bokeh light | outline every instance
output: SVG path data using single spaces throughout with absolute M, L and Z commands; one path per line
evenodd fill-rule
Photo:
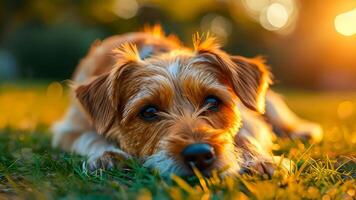
M 354 107 L 352 102 L 350 101 L 345 101 L 341 102 L 338 106 L 337 111 L 338 116 L 340 119 L 344 119 L 350 117 L 353 113 Z
M 136 0 L 116 0 L 113 8 L 113 12 L 118 16 L 124 19 L 129 19 L 133 17 L 137 14 L 139 7 L 139 5 Z
M 268 7 L 266 12 L 267 16 L 267 19 L 272 26 L 278 29 L 281 28 L 286 25 L 287 22 L 289 17 L 286 9 L 282 4 L 278 3 L 274 3 L 269 6 Z
M 356 34 L 356 9 L 353 9 L 353 10 L 340 14 L 335 17 L 334 23 L 336 31 L 341 34 L 345 36 L 351 36 L 355 34 Z
M 58 82 L 54 82 L 52 83 L 48 86 L 47 91 L 46 93 L 48 98 L 57 99 L 61 98 L 63 94 L 63 89 L 62 85 Z
M 208 14 L 203 17 L 200 24 L 201 30 L 204 32 L 210 32 L 219 39 L 219 41 L 223 44 L 227 42 L 232 30 L 232 26 L 233 26 L 232 22 L 227 18 L 220 15 L 212 14 Z
M 246 10 L 248 15 L 255 21 L 260 23 L 261 26 L 267 30 L 275 32 L 281 34 L 286 34 L 291 33 L 295 26 L 298 12 L 298 6 L 296 0 L 253 0 L 251 1 L 247 0 L 243 0 L 242 3 Z

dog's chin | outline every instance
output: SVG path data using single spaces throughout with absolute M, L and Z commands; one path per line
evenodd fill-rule
M 195 174 L 192 168 L 178 161 L 169 155 L 164 151 L 160 151 L 146 158 L 144 162 L 143 166 L 153 170 L 158 171 L 160 176 L 169 178 L 172 174 L 184 177 L 185 176 L 191 176 Z M 217 160 L 215 164 L 211 168 L 206 170 L 200 171 L 203 175 L 207 177 L 211 176 L 212 172 L 214 171 L 218 172 L 220 176 L 232 175 L 236 175 L 240 170 L 241 163 L 239 161 L 237 152 L 233 151 L 227 153 L 221 158 Z

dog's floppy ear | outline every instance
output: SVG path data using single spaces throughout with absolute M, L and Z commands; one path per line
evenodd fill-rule
M 264 63 L 263 59 L 259 58 L 250 59 L 239 56 L 231 56 L 220 49 L 220 45 L 216 41 L 214 37 L 209 37 L 208 34 L 204 40 L 197 33 L 193 38 L 195 50 L 198 54 L 210 63 L 218 67 L 231 84 L 234 91 L 244 105 L 253 110 L 264 113 L 265 109 L 265 96 L 269 86 L 272 83 L 269 71 Z
M 263 59 L 259 57 L 253 58 L 247 58 L 239 56 L 232 56 L 231 59 L 235 65 L 231 66 L 231 78 L 234 90 L 240 98 L 244 105 L 251 109 L 255 110 L 261 113 L 265 113 L 265 101 L 266 93 L 269 87 L 272 82 L 270 73 L 265 64 Z
M 76 96 L 83 108 L 87 113 L 91 119 L 92 122 L 99 134 L 103 134 L 111 127 L 114 122 L 115 118 L 115 112 L 116 110 L 114 106 L 114 102 L 111 101 L 110 95 L 113 91 L 109 88 L 112 87 L 110 82 L 109 73 L 107 73 L 96 78 L 88 84 L 77 87 L 75 91 Z
M 75 89 L 76 96 L 78 100 L 91 119 L 94 126 L 99 134 L 103 134 L 107 132 L 117 119 L 120 102 L 119 92 L 120 90 L 120 83 L 124 77 L 126 77 L 130 71 L 135 68 L 131 66 L 141 61 L 140 60 L 138 52 L 136 46 L 129 44 L 123 44 L 120 48 L 113 50 L 117 60 L 117 63 L 109 73 L 103 74 L 93 80 L 87 84 L 81 85 Z

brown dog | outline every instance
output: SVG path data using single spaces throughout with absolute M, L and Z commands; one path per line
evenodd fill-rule
M 147 31 L 126 34 L 109 38 L 101 42 L 95 42 L 88 54 L 80 63 L 74 76 L 75 90 L 75 97 L 65 118 L 54 126 L 53 146 L 88 157 L 88 165 L 90 169 L 107 168 L 113 167 L 116 156 L 123 158 L 136 157 L 142 159 L 144 166 L 158 170 L 163 177 L 174 173 L 180 175 L 189 175 L 193 165 L 205 174 L 209 174 L 214 169 L 224 169 L 227 174 L 241 173 L 244 169 L 259 173 L 273 174 L 276 161 L 271 153 L 273 138 L 272 126 L 284 131 L 292 137 L 304 137 L 320 141 L 323 134 L 319 125 L 302 120 L 292 113 L 279 96 L 268 89 L 271 82 L 270 74 L 261 58 L 250 59 L 239 56 L 232 56 L 223 51 L 213 37 L 200 37 L 197 33 L 193 39 L 194 49 L 184 48 L 174 36 L 165 37 L 158 25 Z

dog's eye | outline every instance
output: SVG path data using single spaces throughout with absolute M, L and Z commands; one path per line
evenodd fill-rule
M 159 117 L 157 114 L 158 112 L 159 111 L 157 107 L 153 105 L 147 105 L 143 107 L 140 112 L 139 115 L 143 120 L 148 121 L 154 121 L 160 118 Z
M 221 102 L 221 101 L 218 97 L 211 95 L 210 95 L 206 97 L 204 101 L 204 105 L 209 105 L 208 110 L 211 111 L 215 112 L 219 111 L 220 106 Z

